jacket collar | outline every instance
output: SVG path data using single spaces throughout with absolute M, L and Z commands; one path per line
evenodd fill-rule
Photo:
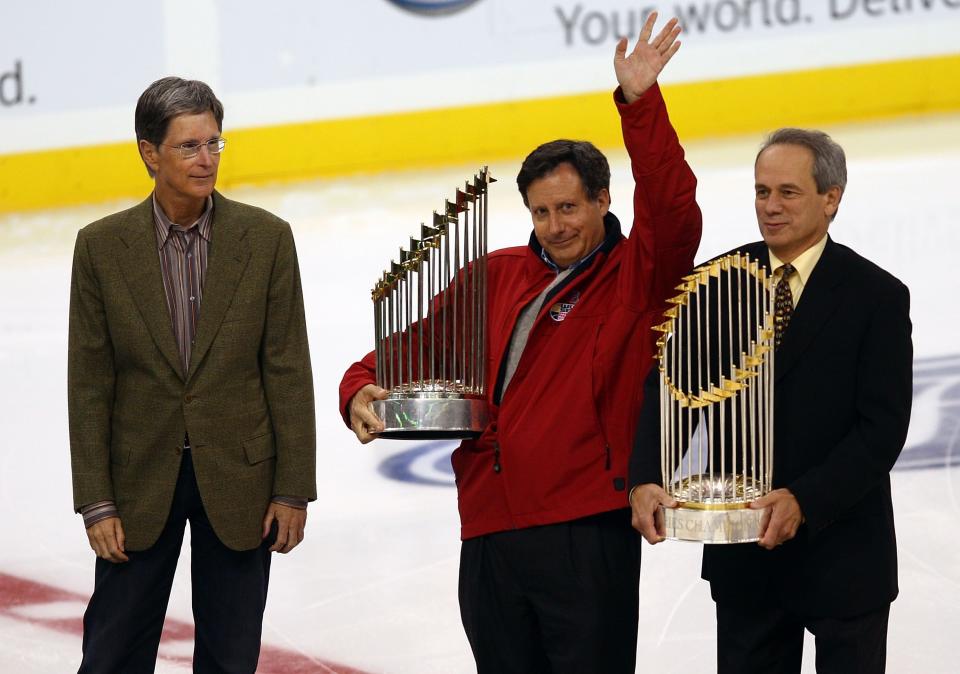
M 209 348 L 231 301 L 250 255 L 245 239 L 247 231 L 253 222 L 235 203 L 214 192 L 213 196 L 214 220 L 209 258 L 204 283 L 204 294 L 190 366 L 187 373 L 182 372 L 179 353 L 173 333 L 162 278 L 157 250 L 152 198 L 148 197 L 145 201 L 129 210 L 119 236 L 127 251 L 120 259 L 121 269 L 141 316 L 154 342 L 170 365 L 184 381 L 189 380 Z

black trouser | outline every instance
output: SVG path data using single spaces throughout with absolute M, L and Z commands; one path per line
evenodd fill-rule
M 216 536 L 204 510 L 194 474 L 191 455 L 188 449 L 183 456 L 170 514 L 158 541 L 145 551 L 127 553 L 130 561 L 116 564 L 97 558 L 94 591 L 84 616 L 83 659 L 78 674 L 140 674 L 154 671 L 164 618 L 182 542 L 186 520 L 190 521 L 192 604 L 195 625 L 194 672 L 247 674 L 256 671 L 260 648 L 262 620 L 267 594 L 271 554 L 268 550 L 276 531 L 259 548 L 238 552 L 227 548 Z
M 818 618 L 802 617 L 774 606 L 739 605 L 723 601 L 717 605 L 718 674 L 800 674 L 805 629 L 814 634 L 816 649 L 816 669 L 819 674 L 882 674 L 885 670 L 887 629 L 890 606 L 853 618 Z
M 459 595 L 462 621 L 475 658 L 479 674 L 631 674 L 635 671 L 638 619 L 638 589 L 640 566 L 640 538 L 630 525 L 630 510 L 620 510 L 564 523 L 491 534 L 463 541 L 461 552 Z

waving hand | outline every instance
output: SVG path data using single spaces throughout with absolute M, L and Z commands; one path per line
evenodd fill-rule
M 648 17 L 642 29 L 637 43 L 631 53 L 627 55 L 627 38 L 623 38 L 617 43 L 614 59 L 615 73 L 627 103 L 635 102 L 656 80 L 659 74 L 677 51 L 681 44 L 677 39 L 681 29 L 676 18 L 671 19 L 654 38 L 650 39 L 658 15 L 654 11 Z

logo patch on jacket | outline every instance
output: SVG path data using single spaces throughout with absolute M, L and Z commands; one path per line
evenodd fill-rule
M 568 314 L 574 307 L 580 298 L 580 292 L 575 292 L 552 305 L 549 310 L 549 314 L 552 319 L 557 322 L 561 322 L 566 318 Z

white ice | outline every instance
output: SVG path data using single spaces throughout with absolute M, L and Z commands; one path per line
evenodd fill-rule
M 318 501 L 310 507 L 306 542 L 290 555 L 275 557 L 264 631 L 264 643 L 370 672 L 397 674 L 452 674 L 474 670 L 460 622 L 456 596 L 459 543 L 455 490 L 450 486 L 425 486 L 388 479 L 376 471 L 381 460 L 410 448 L 408 444 L 384 441 L 361 447 L 343 425 L 337 412 L 337 386 L 344 369 L 372 345 L 369 288 L 396 250 L 477 166 L 460 167 L 228 190 L 228 196 L 266 208 L 293 223 L 300 258 L 312 349 L 318 412 Z M 0 572 L 85 595 L 92 589 L 94 562 L 79 517 L 72 513 L 66 409 L 66 326 L 72 246 L 78 227 L 134 202 L 0 216 L 0 517 L 3 521 Z M 898 276 L 911 288 L 916 359 L 960 355 L 957 192 L 960 175 L 960 116 L 929 117 L 827 129 L 845 146 L 849 160 L 850 185 L 830 234 Z M 956 672 L 955 638 L 960 632 L 960 476 L 942 460 L 939 467 L 892 474 L 899 543 L 901 595 L 892 608 L 889 643 L 889 672 Z M 638 672 L 712 671 L 714 664 L 714 616 L 707 585 L 699 579 L 699 545 L 669 543 L 652 548 L 644 544 Z M 705 224 L 700 260 L 757 237 L 752 207 L 752 163 L 759 136 L 688 144 L 688 157 L 697 174 Z M 80 619 L 82 600 L 0 611 L 0 672 L 61 673 L 77 669 L 80 637 L 30 622 L 31 611 Z M 956 376 L 933 367 L 932 384 L 918 395 L 909 447 L 934 439 L 953 452 L 960 451 Z M 491 171 L 501 179 L 491 193 L 491 247 L 524 244 L 531 228 L 513 181 L 520 161 L 495 162 Z M 611 151 L 613 211 L 629 224 L 632 186 L 624 152 Z M 188 566 L 180 563 L 168 616 L 191 621 Z M 161 651 L 189 656 L 189 644 L 168 643 Z M 187 671 L 164 659 L 158 672 Z M 803 672 L 814 671 L 809 641 Z M 940 422 L 952 411 L 953 424 Z

